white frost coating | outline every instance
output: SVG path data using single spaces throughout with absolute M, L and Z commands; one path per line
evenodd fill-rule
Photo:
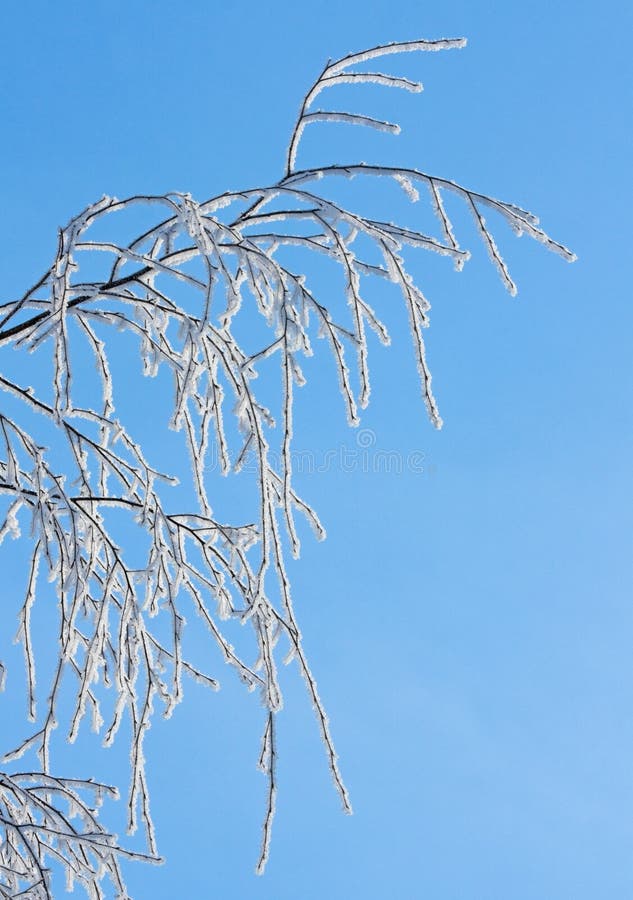
M 21 538 L 21 531 L 17 514 L 23 503 L 22 499 L 17 499 L 11 506 L 7 512 L 5 519 L 0 528 L 0 545 L 4 540 L 8 536 L 15 540 Z
M 428 41 L 422 40 L 418 41 L 398 42 L 382 45 L 360 53 L 351 54 L 332 64 L 325 70 L 329 74 L 336 74 L 350 66 L 362 63 L 379 57 L 396 53 L 420 51 L 438 51 L 448 49 L 460 49 L 466 46 L 467 41 L 464 37 L 457 39 L 442 39 L 434 41 Z
M 423 90 L 422 82 L 412 81 L 403 77 L 391 76 L 383 73 L 363 72 L 345 73 L 322 77 L 307 95 L 304 105 L 304 111 L 308 109 L 317 96 L 326 88 L 342 84 L 375 84 L 381 86 L 400 88 L 417 94 Z
M 455 249 L 458 249 L 458 244 L 453 231 L 452 224 L 446 212 L 441 195 L 441 190 L 436 185 L 433 179 L 429 179 L 428 183 L 433 209 L 440 222 L 443 234 L 448 244 Z M 462 268 L 465 260 L 456 258 L 455 265 L 458 270 Z
M 303 119 L 304 123 L 316 122 L 333 123 L 344 123 L 367 126 L 383 132 L 391 133 L 396 135 L 400 133 L 400 126 L 396 124 L 381 120 L 368 116 L 343 112 L 327 111 L 320 110 L 305 115 Z
M 419 192 L 414 186 L 410 178 L 405 175 L 397 172 L 393 177 L 396 182 L 401 186 L 405 193 L 412 202 L 418 202 L 420 198 Z
M 392 87 L 398 87 L 417 92 L 422 91 L 422 84 L 405 78 L 370 72 L 345 72 L 349 67 L 376 58 L 397 53 L 420 51 L 434 51 L 460 48 L 466 45 L 466 39 L 442 39 L 434 41 L 414 41 L 393 43 L 375 47 L 361 53 L 351 54 L 328 65 L 322 74 L 305 96 L 300 113 L 291 137 L 286 156 L 287 162 L 286 172 L 288 176 L 294 171 L 299 144 L 306 124 L 312 114 L 307 112 L 312 103 L 325 87 L 338 83 L 371 83 Z M 399 126 L 391 126 L 388 130 L 399 133 Z M 361 120 L 365 117 L 355 117 L 360 120 L 354 124 L 370 124 Z M 382 123 L 384 127 L 392 123 Z
M 416 81 L 412 81 L 403 77 L 392 76 L 383 73 L 367 72 L 357 72 L 351 73 L 347 73 L 331 76 L 327 76 L 319 83 L 324 86 L 331 86 L 335 84 L 374 84 L 382 86 L 401 88 L 413 93 L 420 93 L 423 89 L 423 83 Z
M 67 807 L 84 831 L 57 839 L 58 861 L 71 867 L 69 879 L 86 887 L 109 873 L 121 898 L 126 896 L 115 867 L 126 853 L 99 824 L 81 796 L 88 783 L 69 784 L 48 775 L 62 691 L 71 690 L 69 738 L 88 726 L 101 733 L 105 744 L 129 739 L 131 788 L 126 802 L 129 829 L 143 826 L 152 862 L 156 852 L 145 769 L 144 738 L 156 714 L 169 718 L 184 695 L 186 675 L 215 691 L 219 681 L 188 660 L 185 629 L 195 628 L 247 687 L 260 695 L 268 717 L 259 764 L 269 783 L 258 872 L 268 857 L 276 794 L 275 714 L 283 705 L 278 660 L 294 661 L 306 682 L 337 791 L 347 812 L 351 812 L 326 715 L 304 652 L 286 568 L 287 552 L 300 553 L 296 519 L 304 517 L 320 540 L 326 533 L 313 508 L 297 493 L 293 483 L 293 406 L 313 366 L 301 359 L 324 347 L 313 335 L 327 339 L 350 425 L 359 424 L 358 411 L 370 402 L 371 330 L 387 346 L 389 330 L 365 299 L 369 278 L 392 281 L 406 307 L 424 402 L 434 426 L 441 427 L 423 341 L 430 305 L 408 270 L 409 255 L 422 249 L 448 256 L 459 268 L 470 255 L 460 247 L 442 200 L 446 189 L 471 208 L 481 235 L 508 288 L 515 287 L 480 210 L 492 208 L 512 227 L 571 260 L 574 254 L 544 234 L 532 213 L 419 170 L 357 163 L 293 172 L 298 144 L 306 123 L 337 121 L 395 131 L 393 123 L 348 112 L 306 111 L 323 88 L 348 83 L 419 90 L 419 83 L 380 73 L 348 71 L 349 67 L 384 54 L 462 46 L 461 40 L 386 45 L 333 62 L 305 98 L 291 141 L 287 174 L 273 186 L 226 192 L 201 204 L 186 194 L 99 201 L 63 228 L 52 266 L 20 300 L 0 304 L 0 346 L 52 354 L 55 375 L 42 395 L 0 374 L 0 388 L 11 396 L 15 419 L 0 411 L 0 539 L 19 537 L 22 518 L 29 522 L 31 568 L 19 622 L 31 717 L 37 700 L 44 705 L 43 725 L 3 758 L 8 761 L 33 751 L 47 772 L 27 775 L 50 793 L 48 816 L 57 816 L 51 796 L 71 791 Z M 172 493 L 178 479 L 151 467 L 153 454 L 137 443 L 134 410 L 125 422 L 114 414 L 119 386 L 108 361 L 121 331 L 136 342 L 139 374 L 168 376 L 174 386 L 171 423 L 182 439 L 177 461 L 190 460 L 183 494 Z M 363 205 L 370 205 L 374 178 L 394 179 L 412 201 L 419 201 L 419 184 L 427 185 L 439 236 L 371 217 L 337 200 L 332 178 L 363 178 Z M 6 836 L 25 809 L 34 835 L 45 820 L 15 798 L 25 786 L 0 774 L 0 807 L 8 796 L 11 815 L 0 828 L 0 873 L 44 864 L 45 841 L 32 840 L 33 856 L 19 854 Z M 43 564 L 59 620 L 58 655 L 46 684 L 36 684 L 31 629 L 39 626 L 37 573 Z M 221 522 L 211 505 L 215 470 L 227 476 L 243 469 L 253 496 L 243 519 Z M 148 230 L 131 241 L 118 235 L 115 212 L 140 209 L 155 216 Z M 254 652 L 240 655 L 228 638 L 237 621 L 252 635 Z M 100 376 L 75 384 L 70 362 L 88 355 Z M 112 512 L 139 541 L 120 546 L 109 527 Z M 81 271 L 85 260 L 104 261 L 110 273 L 99 283 Z M 94 240 L 83 233 L 107 217 L 109 233 Z M 182 610 L 193 605 L 199 620 L 188 626 Z M 55 466 L 66 459 L 63 475 Z
M 398 243 L 408 244 L 412 246 L 420 246 L 433 251 L 442 255 L 449 256 L 464 262 L 470 257 L 470 253 L 454 247 L 442 244 L 432 237 L 387 223 L 372 223 L 379 224 L 384 233 L 389 235 L 396 239 Z
M 80 884 L 91 900 L 101 900 L 104 896 L 102 882 L 107 874 L 119 900 L 128 896 L 124 887 L 119 862 L 121 857 L 157 862 L 161 859 L 124 850 L 119 844 L 116 836 L 107 832 L 95 816 L 99 801 L 95 795 L 107 793 L 114 797 L 115 793 L 110 787 L 86 780 L 54 778 L 44 773 L 0 774 L 0 806 L 2 813 L 0 856 L 2 895 L 8 897 L 51 897 L 50 873 L 54 864 L 62 863 L 67 885 Z
M 491 259 L 497 268 L 506 287 L 511 296 L 516 296 L 517 292 L 517 288 L 510 275 L 504 260 L 501 256 L 494 240 L 486 225 L 486 221 L 479 212 L 475 203 L 471 197 L 470 202 L 470 206 L 478 228 L 483 239 Z
M 28 720 L 34 723 L 36 716 L 36 696 L 35 692 L 36 686 L 35 663 L 32 646 L 31 631 L 31 612 L 35 597 L 37 579 L 40 561 L 40 545 L 38 541 L 32 557 L 26 593 L 25 600 L 19 615 L 19 629 L 14 641 L 22 643 L 24 653 L 28 692 Z

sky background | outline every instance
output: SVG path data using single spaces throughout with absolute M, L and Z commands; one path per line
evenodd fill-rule
M 322 461 L 332 449 L 339 460 L 322 472 L 296 474 L 298 487 L 315 505 L 329 533 L 326 543 L 305 542 L 302 560 L 290 566 L 299 619 L 355 809 L 353 818 L 341 815 L 305 689 L 295 668 L 285 671 L 286 706 L 280 717 L 279 796 L 270 862 L 264 878 L 254 877 L 266 784 L 255 768 L 264 713 L 225 670 L 222 693 L 209 696 L 192 684 L 172 721 L 155 725 L 146 742 L 158 840 L 169 862 L 162 868 L 129 867 L 128 883 L 135 900 L 198 896 L 231 900 L 341 900 L 345 898 L 427 900 L 624 900 L 633 896 L 631 597 L 632 480 L 630 226 L 631 10 L 625 2 L 358 2 L 308 4 L 236 2 L 27 2 L 3 5 L 0 44 L 0 145 L 2 301 L 20 295 L 51 262 L 58 227 L 99 196 L 188 191 L 198 198 L 278 180 L 300 99 L 328 59 L 393 40 L 467 36 L 467 50 L 392 58 L 388 70 L 424 81 L 422 95 L 369 92 L 349 106 L 383 112 L 403 123 L 402 136 L 352 134 L 342 127 L 316 126 L 306 136 L 304 162 L 363 160 L 411 165 L 529 208 L 540 216 L 545 229 L 579 254 L 573 266 L 500 225 L 494 232 L 520 288 L 517 300 L 507 295 L 467 219 L 455 218 L 473 258 L 458 276 L 447 262 L 417 258 L 411 267 L 433 303 L 426 347 L 445 429 L 436 433 L 424 415 L 404 314 L 386 301 L 379 308 L 392 330 L 393 347 L 372 346 L 373 394 L 359 433 L 348 430 L 332 369 L 323 354 L 305 391 L 297 396 L 296 446 Z M 87 741 L 66 757 L 86 775 L 117 774 L 114 761 L 101 762 Z M 401 472 L 373 471 L 380 450 L 400 453 Z M 341 447 L 367 462 L 344 472 Z M 16 630 L 10 621 L 2 634 L 3 649 Z

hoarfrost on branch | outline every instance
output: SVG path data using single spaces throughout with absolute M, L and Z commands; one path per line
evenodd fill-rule
M 573 254 L 546 234 L 530 212 L 418 169 L 351 163 L 300 169 L 297 162 L 306 126 L 334 122 L 398 132 L 399 126 L 362 113 L 311 107 L 316 98 L 332 87 L 368 85 L 421 91 L 420 82 L 357 67 L 402 52 L 460 48 L 463 39 L 388 44 L 330 62 L 305 96 L 288 148 L 286 174 L 276 183 L 197 201 L 187 194 L 100 199 L 60 230 L 56 258 L 38 282 L 19 299 L 0 305 L 0 353 L 52 350 L 53 377 L 49 397 L 0 370 L 6 408 L 0 407 L 0 542 L 28 534 L 30 564 L 16 637 L 23 647 L 30 729 L 20 747 L 6 749 L 5 766 L 26 754 L 37 754 L 40 772 L 0 774 L 0 896 L 51 897 L 49 858 L 65 869 L 68 884 L 81 883 L 90 897 L 102 897 L 102 878 L 108 874 L 119 897 L 126 897 L 118 859 L 129 854 L 97 819 L 97 802 L 114 788 L 51 775 L 51 742 L 58 723 L 62 680 L 74 684 L 74 706 L 65 733 L 72 742 L 86 721 L 111 745 L 126 715 L 131 726 L 128 831 L 142 824 L 147 837 L 147 859 L 158 859 L 145 766 L 144 739 L 158 705 L 167 717 L 183 697 L 183 675 L 217 690 L 217 676 L 194 665 L 185 651 L 183 597 L 199 613 L 210 639 L 249 690 L 257 690 L 266 713 L 259 765 L 269 781 L 258 872 L 263 871 L 268 856 L 276 790 L 276 716 L 283 702 L 278 672 L 279 647 L 297 665 L 305 681 L 344 811 L 351 812 L 326 713 L 305 655 L 285 564 L 285 554 L 300 555 L 298 517 L 307 520 L 319 539 L 326 534 L 315 511 L 294 489 L 291 460 L 294 393 L 305 381 L 300 362 L 321 338 L 329 346 L 350 425 L 369 401 L 368 328 L 386 345 L 390 334 L 366 298 L 365 283 L 378 278 L 395 284 L 407 311 L 423 399 L 433 425 L 442 426 L 422 338 L 429 321 L 429 302 L 406 268 L 405 246 L 442 254 L 460 270 L 470 254 L 460 246 L 445 201 L 452 194 L 471 212 L 482 240 L 511 295 L 517 291 L 484 215 L 492 210 L 518 234 L 526 234 L 571 261 Z M 175 389 L 169 426 L 183 435 L 190 457 L 194 505 L 184 512 L 170 500 L 176 479 L 152 465 L 152 452 L 117 415 L 108 341 L 121 330 L 135 337 L 146 377 L 168 369 Z M 413 203 L 426 196 L 437 221 L 437 235 L 368 217 L 327 196 L 325 185 L 338 177 L 365 179 L 368 192 L 376 179 L 393 180 Z M 212 446 L 224 474 L 240 470 L 247 458 L 256 460 L 256 521 L 228 523 L 215 515 L 205 467 Z M 58 656 L 51 682 L 38 699 L 33 639 L 41 577 L 54 584 L 59 626 Z M 347 320 L 294 266 L 298 251 L 324 255 L 341 269 L 349 314 Z M 146 535 L 144 564 L 131 564 L 108 526 L 108 511 L 116 508 Z M 278 418 L 260 401 L 254 380 L 278 361 L 281 389 Z M 101 382 L 100 394 L 86 404 L 71 360 L 91 355 Z M 131 241 L 117 240 L 117 217 L 138 211 L 153 213 L 154 223 Z M 258 652 L 248 660 L 231 644 L 225 625 L 235 619 L 251 628 Z M 269 338 L 250 348 L 239 337 L 241 320 L 259 317 Z M 69 462 L 63 471 L 42 437 L 52 429 Z M 83 279 L 97 257 L 109 261 L 106 277 Z M 108 716 L 103 711 L 104 695 L 113 698 Z

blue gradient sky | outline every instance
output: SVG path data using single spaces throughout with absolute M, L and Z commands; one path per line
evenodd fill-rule
M 223 900 L 419 900 L 628 900 L 633 894 L 631 591 L 632 481 L 630 226 L 631 5 L 623 2 L 359 2 L 306 4 L 237 2 L 27 2 L 3 6 L 0 42 L 0 144 L 2 300 L 18 295 L 40 275 L 53 256 L 57 227 L 100 195 L 189 191 L 200 199 L 226 190 L 271 183 L 281 175 L 288 138 L 301 98 L 327 59 L 391 40 L 467 36 L 466 51 L 411 56 L 388 68 L 424 81 L 423 95 L 376 96 L 376 110 L 395 110 L 404 130 L 399 138 L 315 127 L 306 140 L 304 161 L 388 161 L 411 165 L 527 207 L 580 258 L 573 266 L 499 227 L 498 240 L 519 286 L 519 299 L 507 297 L 470 224 L 461 219 L 462 239 L 475 253 L 461 275 L 421 257 L 412 267 L 434 305 L 426 345 L 445 427 L 438 434 L 425 419 L 403 312 L 383 302 L 380 311 L 392 328 L 393 348 L 372 347 L 373 397 L 362 423 L 371 461 L 379 449 L 423 459 L 423 471 L 345 470 L 339 462 L 318 473 L 297 473 L 298 488 L 315 504 L 330 534 L 324 545 L 305 541 L 302 561 L 290 566 L 299 617 L 356 811 L 351 820 L 340 813 L 303 684 L 292 666 L 285 674 L 286 707 L 280 718 L 280 785 L 271 859 L 265 877 L 254 877 L 265 783 L 255 768 L 263 713 L 225 671 L 223 692 L 209 697 L 193 685 L 171 721 L 153 728 L 147 743 L 159 843 L 169 862 L 160 869 L 129 868 L 134 900 L 214 896 Z M 329 449 L 359 452 L 359 434 L 348 430 L 331 366 L 322 357 L 297 405 L 296 445 L 322 460 Z M 74 751 L 73 764 L 100 775 L 88 741 Z

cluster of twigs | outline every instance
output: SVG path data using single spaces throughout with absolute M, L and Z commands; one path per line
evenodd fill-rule
M 423 330 L 428 324 L 428 301 L 407 271 L 403 251 L 410 246 L 445 255 L 460 269 L 470 255 L 458 242 L 443 199 L 450 192 L 464 201 L 507 288 L 514 294 L 514 285 L 483 214 L 489 209 L 500 214 L 517 234 L 527 234 L 570 260 L 573 254 L 545 234 L 531 213 L 415 169 L 355 164 L 298 170 L 296 162 L 302 134 L 310 123 L 336 121 L 396 131 L 397 127 L 365 115 L 311 108 L 323 90 L 337 85 L 369 83 L 418 91 L 420 84 L 380 72 L 359 71 L 357 66 L 393 53 L 461 47 L 463 40 L 389 44 L 330 63 L 307 94 L 291 138 L 285 176 L 274 186 L 226 193 L 199 204 L 186 193 L 99 200 L 61 229 L 56 260 L 22 299 L 0 306 L 0 352 L 52 349 L 53 373 L 50 397 L 0 373 L 0 385 L 30 422 L 35 414 L 51 424 L 68 455 L 68 467 L 62 472 L 31 426 L 0 408 L 0 542 L 29 525 L 32 537 L 29 574 L 19 622 L 27 678 L 29 719 L 38 721 L 32 627 L 41 567 L 56 587 L 60 649 L 40 722 L 6 761 L 36 750 L 44 776 L 1 776 L 0 894 L 17 897 L 23 880 L 47 890 L 43 855 L 55 855 L 70 874 L 100 897 L 98 883 L 106 870 L 125 897 L 115 856 L 119 851 L 78 795 L 79 784 L 51 777 L 50 748 L 65 672 L 74 680 L 75 700 L 67 737 L 74 740 L 86 715 L 111 745 L 126 713 L 131 727 L 131 778 L 128 825 L 133 832 L 140 816 L 147 832 L 150 857 L 157 854 L 148 798 L 143 742 L 158 700 L 167 716 L 181 699 L 183 673 L 217 689 L 215 677 L 195 666 L 185 653 L 183 598 L 193 605 L 223 656 L 250 690 L 258 688 L 267 713 L 260 762 L 270 784 L 258 872 L 266 865 L 275 800 L 275 716 L 283 703 L 276 662 L 280 640 L 304 676 L 344 810 L 351 812 L 324 709 L 304 653 L 284 561 L 286 553 L 300 554 L 297 515 L 306 519 L 320 538 L 325 533 L 313 508 L 294 491 L 291 460 L 294 391 L 305 382 L 300 359 L 312 354 L 315 335 L 329 345 L 351 425 L 370 399 L 367 329 L 387 345 L 389 333 L 365 298 L 364 279 L 379 277 L 397 285 L 408 312 L 423 397 L 432 423 L 441 425 L 425 354 Z M 115 386 L 108 354 L 113 328 L 136 336 L 144 375 L 153 376 L 164 366 L 172 375 L 175 393 L 169 425 L 183 434 L 190 455 L 194 503 L 189 511 L 174 510 L 169 497 L 174 478 L 155 469 L 133 431 L 115 415 Z M 322 195 L 318 182 L 336 176 L 393 179 L 414 202 L 424 190 L 438 221 L 438 237 L 361 215 Z M 225 475 L 254 458 L 257 474 L 257 518 L 253 523 L 228 524 L 215 518 L 209 491 L 207 461 L 212 445 Z M 325 302 L 290 261 L 298 250 L 325 255 L 343 271 L 349 320 Z M 121 509 L 146 536 L 144 563 L 133 567 L 108 526 L 108 509 Z M 129 243 L 102 239 L 103 223 L 139 209 L 157 213 L 157 222 Z M 101 395 L 88 405 L 77 400 L 75 354 L 91 355 L 101 378 Z M 273 414 L 258 398 L 253 379 L 277 360 L 282 384 L 278 429 Z M 256 658 L 247 661 L 232 645 L 222 624 L 228 619 L 250 624 L 257 644 Z M 269 340 L 247 349 L 238 338 L 235 322 L 260 316 Z M 82 280 L 82 260 L 107 259 L 108 273 L 98 280 Z M 86 830 L 75 831 L 57 801 L 68 802 Z M 113 712 L 104 716 L 102 685 L 114 695 Z M 374 247 L 378 260 L 363 258 L 362 245 Z M 271 454 L 271 439 L 279 433 L 280 455 Z M 355 353 L 357 376 L 351 373 L 346 355 Z
M 90 781 L 57 778 L 41 773 L 0 774 L 0 898 L 27 897 L 31 900 L 51 900 L 51 863 L 63 866 L 67 890 L 72 890 L 75 883 L 82 884 L 90 900 L 101 900 L 105 896 L 101 885 L 104 875 L 108 874 L 120 898 L 127 896 L 119 864 L 120 857 L 154 861 L 150 856 L 131 852 L 121 847 L 98 820 L 96 814 L 105 794 L 117 797 L 117 789 Z M 93 799 L 90 803 L 84 798 L 86 794 Z

